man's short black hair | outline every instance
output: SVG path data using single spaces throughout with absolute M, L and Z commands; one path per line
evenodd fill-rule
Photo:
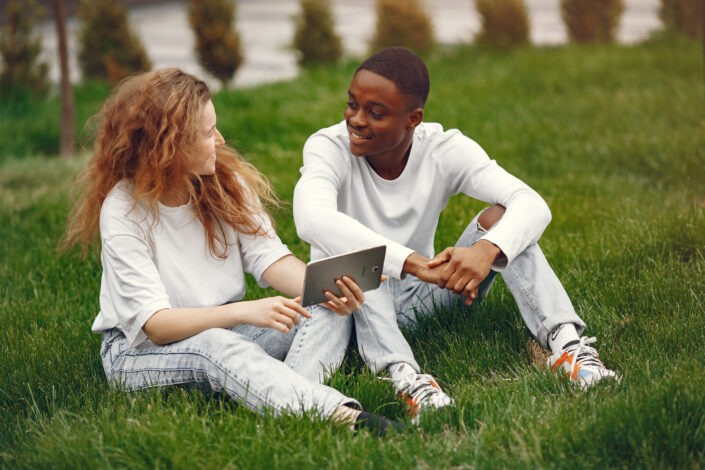
M 364 69 L 382 76 L 394 82 L 400 92 L 408 96 L 411 109 L 418 108 L 423 108 L 429 94 L 430 82 L 428 71 L 424 61 L 417 55 L 404 47 L 391 47 L 380 51 L 365 60 L 358 68 L 355 73 Z

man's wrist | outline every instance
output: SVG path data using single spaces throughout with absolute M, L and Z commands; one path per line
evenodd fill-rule
M 477 247 L 482 249 L 490 256 L 493 263 L 501 256 L 503 256 L 502 250 L 496 245 L 490 241 L 485 239 L 481 239 L 475 244 Z

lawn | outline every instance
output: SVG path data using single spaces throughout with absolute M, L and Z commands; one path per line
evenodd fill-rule
M 86 158 L 64 161 L 55 157 L 59 107 L 55 100 L 0 106 L 0 441 L 0 466 L 7 468 L 508 468 L 705 467 L 705 108 L 701 46 L 698 42 L 677 38 L 662 38 L 634 46 L 568 46 L 496 52 L 467 47 L 441 49 L 428 59 L 433 87 L 424 119 L 456 127 L 480 143 L 500 164 L 535 188 L 551 206 L 553 221 L 539 242 L 588 327 L 605 364 L 625 375 L 621 384 L 579 392 L 542 368 L 543 354 L 531 338 L 505 285 L 497 281 L 489 297 L 471 311 L 441 311 L 406 334 L 423 369 L 434 374 L 456 403 L 454 408 L 425 416 L 420 426 L 384 440 L 335 428 L 315 416 L 258 416 L 224 398 L 181 389 L 128 394 L 108 388 L 99 359 L 99 337 L 89 331 L 97 310 L 101 268 L 96 248 L 86 256 L 55 251 L 66 221 L 71 183 Z M 354 62 L 339 66 L 309 70 L 290 82 L 218 93 L 214 98 L 221 133 L 271 179 L 282 200 L 291 201 L 305 139 L 316 129 L 340 121 Z M 406 420 L 389 384 L 370 375 L 353 349 L 330 384 L 360 399 L 366 409 Z M 436 248 L 452 244 L 482 203 L 455 196 L 441 217 Z M 276 214 L 279 235 L 297 255 L 307 260 L 307 245 L 297 238 L 289 204 Z M 110 90 L 95 83 L 77 88 L 77 105 L 82 121 L 95 111 Z M 248 299 L 264 293 L 251 281 Z

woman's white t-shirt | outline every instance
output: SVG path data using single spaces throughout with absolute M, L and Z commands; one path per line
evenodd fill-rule
M 155 224 L 142 202 L 135 205 L 131 193 L 131 185 L 126 181 L 121 181 L 110 191 L 101 208 L 100 221 L 102 274 L 100 296 L 100 311 L 91 328 L 97 333 L 113 328 L 122 330 L 131 345 L 135 346 L 148 339 L 141 327 L 157 311 L 167 308 L 211 307 L 242 299 L 246 289 L 244 272 L 251 273 L 260 285 L 266 285 L 261 275 L 270 265 L 290 252 L 273 231 L 270 220 L 263 216 L 261 221 L 267 232 L 267 236 L 248 236 L 239 233 L 227 224 L 223 224 L 228 247 L 227 257 L 223 259 L 210 253 L 204 227 L 195 216 L 191 203 L 177 207 L 169 207 L 159 204 L 159 221 Z

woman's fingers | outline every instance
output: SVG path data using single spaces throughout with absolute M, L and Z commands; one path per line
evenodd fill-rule
M 341 289 L 342 297 L 346 297 L 348 300 L 358 302 L 356 303 L 361 304 L 365 299 L 363 290 L 359 286 L 354 280 L 347 276 L 343 276 L 342 280 L 337 280 L 336 285 Z
M 269 327 L 277 330 L 283 333 L 289 333 L 290 329 L 288 326 L 274 319 L 272 319 L 271 318 Z
M 285 299 L 285 305 L 292 310 L 296 312 L 297 315 L 303 316 L 310 319 L 310 315 L 308 312 L 300 303 L 301 297 L 298 297 L 293 299 Z

